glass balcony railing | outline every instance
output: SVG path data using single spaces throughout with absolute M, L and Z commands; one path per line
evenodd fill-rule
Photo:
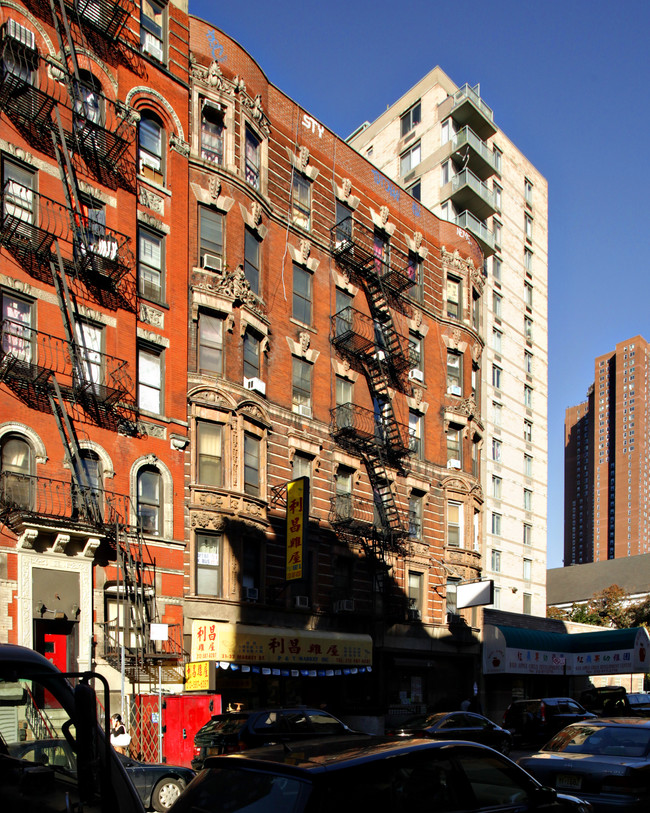
M 483 182 L 469 169 L 464 169 L 452 178 L 452 194 L 458 192 L 467 186 L 491 208 L 496 211 L 496 204 L 494 191 Z
M 464 211 L 456 216 L 454 219 L 455 224 L 460 227 L 469 231 L 483 244 L 484 248 L 488 248 L 492 254 L 495 249 L 495 240 L 494 235 L 483 222 L 468 211 Z
M 469 99 L 483 114 L 487 118 L 493 123 L 494 117 L 493 110 L 483 101 L 475 89 L 466 84 L 454 93 L 454 100 L 456 104 L 463 102 L 465 99 Z
M 465 126 L 452 137 L 452 148 L 456 151 L 467 145 L 488 164 L 491 169 L 496 172 L 497 170 L 495 159 L 494 152 L 469 126 Z

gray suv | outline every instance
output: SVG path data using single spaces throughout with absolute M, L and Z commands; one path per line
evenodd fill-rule
M 520 700 L 512 702 L 504 714 L 503 727 L 507 729 L 521 742 L 544 742 L 568 724 L 596 717 L 576 701 L 567 697 L 548 697 L 547 698 Z

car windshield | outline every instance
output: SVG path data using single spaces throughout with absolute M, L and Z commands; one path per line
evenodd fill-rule
M 238 732 L 247 719 L 247 715 L 239 715 L 235 714 L 233 715 L 221 716 L 213 718 L 207 723 L 203 727 L 200 731 L 201 734 L 211 734 L 215 733 L 226 734 L 234 733 Z
M 543 750 L 547 751 L 608 756 L 637 757 L 645 757 L 650 750 L 650 728 L 623 725 L 617 726 L 601 726 L 590 724 L 569 726 L 554 736 Z
M 213 768 L 200 774 L 190 787 L 178 800 L 174 806 L 174 813 L 196 813 L 196 811 L 208 811 L 212 813 L 278 813 L 297 813 L 304 808 L 303 801 L 309 793 L 311 787 L 310 783 L 299 779 L 257 770 L 253 771 L 227 768 L 219 769 Z

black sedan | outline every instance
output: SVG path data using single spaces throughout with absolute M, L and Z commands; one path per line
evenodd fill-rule
M 161 813 L 168 810 L 195 775 L 194 771 L 185 767 L 162 764 L 150 764 L 137 761 L 121 754 L 117 754 L 141 799 L 146 809 L 153 808 Z M 71 773 L 76 773 L 76 757 L 68 741 L 63 738 L 28 741 L 8 745 L 9 754 L 32 763 L 49 765 Z
M 553 787 L 559 791 L 572 793 L 590 802 L 597 813 L 611 813 L 618 810 L 627 813 L 644 813 L 650 809 L 650 720 L 636 717 L 616 717 L 595 719 L 569 725 L 557 734 L 537 753 L 519 759 L 518 763 L 545 785 Z
M 462 711 L 455 711 L 413 716 L 386 732 L 389 736 L 406 737 L 429 737 L 439 739 L 450 739 L 471 741 L 487 745 L 508 755 L 512 747 L 512 734 L 507 730 L 502 728 L 483 716 L 475 713 Z

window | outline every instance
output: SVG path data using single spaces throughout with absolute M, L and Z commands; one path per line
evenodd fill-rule
M 532 273 L 533 255 L 532 251 L 528 248 L 524 248 L 524 267 L 527 272 Z
M 1 310 L 2 323 L 0 327 L 2 339 L 2 351 L 17 360 L 28 363 L 32 362 L 33 352 L 33 343 L 35 335 L 32 329 L 33 319 L 33 304 L 7 291 L 0 290 Z
M 452 120 L 448 118 L 442 123 L 441 128 L 441 145 L 443 145 L 449 141 L 454 132 L 453 128 L 453 124 Z
M 305 324 L 310 325 L 312 321 L 312 273 L 305 268 L 295 263 L 293 265 L 293 308 L 292 312 L 293 318 Z
M 533 219 L 527 214 L 525 214 L 525 236 L 527 241 L 532 241 L 533 223 Z
M 260 162 L 261 144 L 260 140 L 247 125 L 245 131 L 245 179 L 255 190 L 260 190 Z
M 528 593 L 523 593 L 523 605 L 522 610 L 524 614 L 532 614 L 532 595 Z
M 422 539 L 423 502 L 423 498 L 421 494 L 412 492 L 409 498 L 409 537 L 413 539 Z
M 501 354 L 502 352 L 502 332 L 496 328 L 492 328 L 492 348 L 496 353 Z
M 340 406 L 346 404 L 351 404 L 353 401 L 353 382 L 349 379 L 338 376 L 336 378 L 336 406 Z
M 313 459 L 305 454 L 298 452 L 295 453 L 292 463 L 292 479 L 297 479 L 303 477 L 307 477 L 311 482 L 312 470 L 312 465 Z M 310 491 L 310 504 L 311 502 L 311 489 Z
M 494 146 L 493 149 L 494 166 L 497 173 L 501 174 L 502 168 L 502 152 L 498 147 Z
M 335 216 L 336 220 L 336 239 L 337 245 L 347 243 L 352 239 L 353 217 L 352 209 L 341 202 L 337 199 Z
M 421 122 L 421 104 L 419 101 L 414 105 L 405 113 L 401 116 L 400 123 L 400 137 L 402 138 L 408 134 L 411 130 Z
M 524 181 L 524 185 L 525 201 L 529 206 L 532 206 L 533 188 L 533 184 L 527 177 Z
M 162 480 L 160 472 L 154 467 L 149 466 L 140 469 L 137 476 L 137 515 L 143 533 L 151 535 L 160 535 L 162 531 Z
M 524 327 L 525 337 L 527 341 L 533 341 L 533 320 L 528 317 L 524 317 Z
M 462 464 L 461 449 L 461 443 L 462 431 L 461 429 L 450 426 L 447 432 L 447 459 L 448 467 L 461 468 Z
M 533 494 L 530 489 L 524 489 L 523 494 L 523 499 L 524 509 L 527 511 L 532 511 L 532 498 Z
M 476 290 L 472 290 L 472 325 L 476 331 L 480 331 L 481 311 L 481 299 L 479 294 Z
M 502 426 L 502 404 L 496 401 L 492 401 L 492 419 L 495 426 Z
M 500 609 L 501 605 L 501 588 L 494 586 L 494 601 L 492 606 L 496 609 Z
M 337 287 L 335 295 L 335 315 L 336 313 L 335 326 L 336 336 L 343 336 L 351 331 L 353 321 L 352 304 L 353 300 L 350 295 L 338 288 Z
M 400 174 L 403 178 L 406 175 L 420 163 L 421 159 L 421 148 L 419 142 L 400 155 Z
M 199 255 L 201 267 L 207 268 L 214 271 L 221 271 L 223 254 L 223 215 L 213 209 L 203 206 L 199 206 Z
M 218 106 L 209 102 L 204 101 L 201 113 L 201 158 L 206 161 L 212 164 L 222 166 L 224 163 L 224 111 Z
M 447 505 L 447 545 L 453 547 L 463 547 L 463 528 L 462 524 L 463 510 L 463 505 L 459 502 L 449 501 Z
M 261 342 L 258 336 L 250 330 L 246 330 L 243 341 L 243 376 L 248 379 L 255 378 L 262 378 L 261 373 Z
M 416 201 L 421 201 L 421 180 L 418 180 L 408 188 L 407 191 Z
M 75 327 L 75 333 L 81 369 L 75 371 L 75 386 L 90 387 L 95 393 L 99 393 L 99 386 L 104 383 L 103 356 L 103 331 L 101 327 L 85 322 L 76 322 Z
M 492 385 L 497 389 L 501 389 L 502 381 L 502 369 L 498 365 L 494 364 L 492 367 Z
M 497 220 L 493 218 L 493 230 L 495 246 L 501 246 L 502 238 L 502 224 Z
M 203 485 L 220 487 L 223 483 L 223 429 L 221 425 L 205 421 L 198 421 L 196 426 L 197 432 L 197 482 Z
M 164 62 L 164 50 L 163 46 L 164 32 L 164 6 L 154 0 L 141 0 L 141 47 L 143 52 L 153 57 L 160 62 Z
M 310 230 L 311 224 L 311 183 L 306 177 L 294 170 L 293 174 L 292 191 L 292 220 L 294 224 L 306 230 Z
M 449 182 L 451 177 L 450 165 L 451 167 L 450 161 L 446 161 L 441 164 L 441 177 L 440 182 L 442 187 Z
M 478 405 L 480 402 L 479 394 L 480 378 L 480 367 L 474 362 L 472 362 L 471 379 L 471 396 Z
M 31 446 L 23 437 L 12 434 L 6 434 L 0 440 L 0 494 L 5 505 L 14 505 L 26 508 L 34 508 L 34 484 L 32 480 L 34 463 Z
M 524 523 L 523 528 L 523 544 L 527 546 L 532 545 L 532 526 L 528 524 Z
M 501 500 L 502 495 L 502 478 L 496 475 L 492 475 L 492 498 Z
M 462 396 L 462 356 L 458 353 L 451 350 L 447 350 L 447 393 L 459 396 Z
M 524 385 L 524 404 L 526 408 L 532 408 L 532 403 L 533 391 L 531 387 L 527 385 Z
M 292 407 L 294 412 L 310 417 L 312 412 L 311 393 L 312 365 L 301 358 L 293 357 L 292 378 Z
M 480 452 L 479 443 L 476 437 L 475 437 L 471 445 L 471 451 L 472 475 L 478 478 L 480 477 Z
M 524 472 L 525 476 L 529 477 L 533 477 L 533 460 L 532 456 L 525 454 L 524 457 Z
M 89 449 L 81 449 L 81 464 L 85 481 L 82 485 L 84 494 L 82 498 L 82 503 L 86 508 L 91 500 L 101 517 L 103 515 L 103 508 L 104 504 L 103 495 L 103 469 L 101 461 L 97 453 Z
M 409 446 L 416 459 L 422 460 L 424 452 L 422 437 L 422 416 L 419 412 L 409 411 Z
M 164 242 L 161 236 L 142 228 L 138 228 L 138 248 L 139 252 L 138 263 L 138 292 L 145 299 L 157 302 L 162 302 L 164 297 L 164 284 L 163 268 Z
M 259 497 L 260 493 L 260 462 L 261 442 L 260 438 L 249 433 L 245 433 L 244 438 L 244 492 L 249 495 Z
M 501 282 L 501 275 L 502 263 L 501 259 L 496 256 L 494 256 L 492 260 L 492 269 L 493 277 L 497 282 Z
M 161 122 L 154 114 L 147 111 L 142 111 L 138 128 L 139 148 L 139 171 L 142 176 L 152 182 L 163 185 L 164 181 L 163 143 L 164 129 Z
M 199 346 L 198 350 L 199 358 L 199 371 L 206 373 L 223 374 L 223 319 L 211 314 L 199 312 Z
M 353 472 L 351 469 L 339 466 L 336 473 L 335 482 L 335 511 L 338 518 L 345 519 L 353 519 L 353 514 L 352 494 L 353 482 Z
M 163 411 L 163 355 L 160 349 L 149 346 L 141 346 L 138 350 L 138 406 L 141 410 L 161 415 Z
M 448 318 L 461 319 L 461 309 L 460 305 L 461 299 L 461 281 L 448 275 L 446 285 L 446 304 L 447 314 Z
M 523 561 L 523 580 L 530 582 L 532 577 L 532 560 L 524 558 Z
M 502 208 L 502 188 L 498 184 L 494 183 L 493 186 L 494 190 L 494 194 L 495 208 L 500 212 Z
M 532 441 L 532 423 L 528 421 L 524 421 L 524 440 L 529 443 L 533 442 Z
M 527 307 L 532 308 L 533 302 L 533 286 L 526 282 L 524 285 L 524 302 Z
M 501 534 L 502 518 L 501 514 L 492 511 L 491 518 L 491 532 L 493 535 L 500 536 Z
M 533 354 L 527 351 L 524 351 L 525 370 L 527 374 L 532 374 L 533 370 L 532 371 L 533 363 Z
M 2 57 L 2 76 L 11 90 L 23 91 L 25 84 L 33 85 L 36 71 L 38 66 L 38 54 L 35 44 L 35 36 L 33 31 L 25 26 L 18 23 L 13 18 L 9 18 L 6 22 L 4 33 L 4 47 Z
M 390 258 L 390 244 L 389 239 L 385 232 L 381 231 L 375 231 L 373 238 L 373 252 L 375 260 L 375 270 L 378 275 L 382 276 L 386 273 Z
M 424 575 L 422 572 L 408 571 L 408 587 L 409 613 L 412 620 L 418 620 L 421 618 L 423 606 L 423 593 Z
M 502 299 L 501 295 L 493 291 L 493 311 L 494 317 L 500 319 L 502 315 Z
M 3 216 L 7 220 L 30 224 L 34 223 L 34 207 L 35 173 L 16 163 L 5 159 L 2 164 L 3 176 L 4 204 Z M 27 230 L 23 227 L 18 226 L 16 236 L 26 240 L 32 237 L 31 230 Z
M 222 593 L 222 535 L 196 534 L 196 594 L 216 597 L 220 597 Z
M 502 458 L 502 443 L 499 439 L 493 438 L 492 441 L 492 457 L 493 461 L 497 462 L 501 462 Z
M 491 570 L 497 573 L 501 571 L 501 551 L 492 548 L 491 555 Z
M 413 283 L 412 287 L 408 290 L 408 294 L 419 301 L 422 301 L 423 292 L 422 287 L 422 262 L 419 256 L 412 252 L 409 252 L 408 258 L 407 273 L 409 278 Z
M 260 241 L 254 233 L 246 227 L 245 232 L 245 248 L 244 267 L 245 277 L 253 293 L 259 295 L 260 289 Z

